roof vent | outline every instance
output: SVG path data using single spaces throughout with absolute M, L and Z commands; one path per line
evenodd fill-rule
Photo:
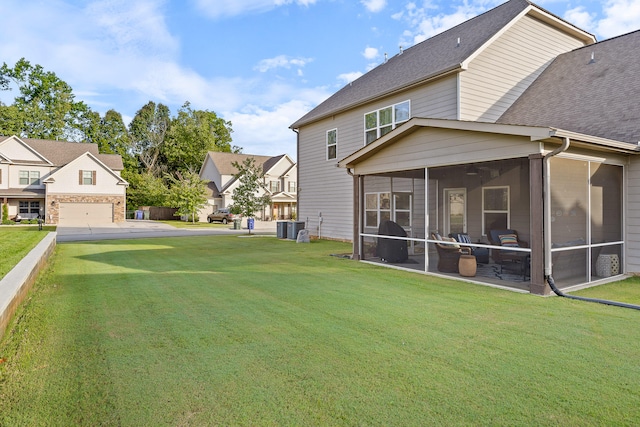
M 589 62 L 589 64 L 591 64 L 596 62 L 595 58 L 595 54 L 593 51 L 591 54 L 591 58 Z
M 403 48 L 400 44 L 399 49 L 399 53 L 402 54 L 403 54 Z
M 461 40 L 459 36 L 457 39 L 457 43 L 456 47 L 459 47 L 460 45 Z
M 384 56 L 384 62 L 385 64 L 388 60 L 388 55 L 385 51 Z

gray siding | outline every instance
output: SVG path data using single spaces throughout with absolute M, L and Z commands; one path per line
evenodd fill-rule
M 495 122 L 507 109 L 559 54 L 564 53 L 584 45 L 581 41 L 561 32 L 534 18 L 525 15 L 481 53 L 469 63 L 469 69 L 461 73 L 461 119 L 488 122 Z
M 640 159 L 636 157 L 632 157 L 626 170 L 626 187 L 627 191 L 626 210 L 625 238 L 626 242 L 626 273 L 636 274 L 640 273 Z
M 423 128 L 411 134 L 394 144 L 389 146 L 372 158 L 358 164 L 356 170 L 357 174 L 381 173 L 399 170 L 408 170 L 461 163 L 478 162 L 508 158 L 525 157 L 533 153 L 539 153 L 541 147 L 537 144 L 531 142 L 529 138 L 494 134 L 431 128 Z
M 457 114 L 457 80 L 454 75 L 436 81 L 403 94 L 399 94 L 355 108 L 345 113 L 302 127 L 299 131 L 299 150 L 298 154 L 299 178 L 299 192 L 298 221 L 308 221 L 307 227 L 311 234 L 317 235 L 319 231 L 318 213 L 322 213 L 323 217 L 321 232 L 322 236 L 336 239 L 353 240 L 353 179 L 344 169 L 335 167 L 338 161 L 364 146 L 364 115 L 374 110 L 408 100 L 411 102 L 411 116 L 436 118 L 455 119 Z M 337 160 L 326 160 L 326 131 L 337 128 Z

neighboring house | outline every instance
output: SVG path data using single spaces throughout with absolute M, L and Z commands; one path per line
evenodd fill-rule
M 200 220 L 205 222 L 207 215 L 217 209 L 225 208 L 233 204 L 233 192 L 239 183 L 235 177 L 238 172 L 237 168 L 233 166 L 234 161 L 241 164 L 248 158 L 254 158 L 256 166 L 261 167 L 264 174 L 263 184 L 272 201 L 271 205 L 264 208 L 262 212 L 258 213 L 257 218 L 265 220 L 290 219 L 296 214 L 297 194 L 297 164 L 286 154 L 272 157 L 256 155 L 230 153 L 210 151 L 206 156 L 200 171 L 200 177 L 209 181 L 208 188 L 208 207 L 201 211 Z
M 379 236 L 378 228 L 385 219 L 399 223 L 408 235 L 410 262 L 398 266 L 438 274 L 437 235 L 467 233 L 475 246 L 492 250 L 492 260 L 502 259 L 494 277 L 477 277 L 488 283 L 518 288 L 542 295 L 550 292 L 547 278 L 552 275 L 557 285 L 563 289 L 602 282 L 623 273 L 640 272 L 640 209 L 640 109 L 636 102 L 640 94 L 640 31 L 598 43 L 593 36 L 526 0 L 512 0 L 398 54 L 334 94 L 290 127 L 298 133 L 299 193 L 299 218 L 309 218 L 307 229 L 323 237 L 353 241 L 353 258 L 381 261 L 377 255 L 378 245 L 391 239 Z M 521 241 L 508 263 L 498 256 L 500 244 L 491 238 L 491 231 L 515 230 Z M 520 266 L 523 280 L 500 281 L 504 267 Z
M 120 155 L 99 154 L 97 144 L 79 143 L 0 136 L 0 201 L 8 206 L 10 220 L 18 216 L 26 219 L 37 218 L 40 214 L 47 224 L 60 224 L 119 222 L 125 220 L 127 182 L 119 176 L 123 166 Z

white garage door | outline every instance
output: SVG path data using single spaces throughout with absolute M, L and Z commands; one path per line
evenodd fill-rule
M 109 203 L 60 203 L 59 212 L 59 225 L 75 225 L 113 223 L 113 204 Z

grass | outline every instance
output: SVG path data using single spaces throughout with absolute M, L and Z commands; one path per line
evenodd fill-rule
M 41 232 L 37 226 L 0 226 L 0 280 L 45 237 L 48 231 L 55 231 L 55 226 L 44 226 Z
M 233 236 L 192 237 L 61 244 L 27 304 L 20 309 L 0 348 L 0 425 L 402 425 L 574 425 L 578 426 L 633 425 L 640 423 L 640 332 L 638 311 L 560 298 L 544 298 L 378 267 L 328 255 L 348 252 L 348 244 L 324 241 L 302 244 L 270 238 L 244 238 Z M 637 283 L 629 286 L 637 299 Z

